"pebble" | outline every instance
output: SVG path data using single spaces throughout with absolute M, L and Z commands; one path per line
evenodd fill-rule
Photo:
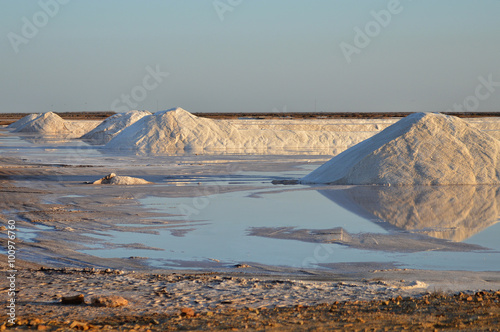
M 192 308 L 188 308 L 184 307 L 186 308 L 181 308 L 181 314 L 182 316 L 191 317 L 195 316 L 195 313 L 193 309 Z
M 97 296 L 93 297 L 91 302 L 93 306 L 104 307 L 119 307 L 128 305 L 128 300 L 120 296 L 114 295 L 100 295 L 102 296 Z
M 70 305 L 74 305 L 83 304 L 85 303 L 84 296 L 83 294 L 78 294 L 78 295 L 62 297 L 61 300 L 61 304 Z

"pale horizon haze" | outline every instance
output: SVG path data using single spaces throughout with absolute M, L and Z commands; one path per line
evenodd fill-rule
M 413 0 L 390 1 L 290 0 L 151 1 L 1 0 L 2 8 L 0 15 L 1 56 L 0 113 L 22 112 L 26 113 L 146 109 L 153 112 L 180 106 L 191 112 L 401 112 L 462 110 L 467 111 L 500 111 L 500 1 L 496 0 Z

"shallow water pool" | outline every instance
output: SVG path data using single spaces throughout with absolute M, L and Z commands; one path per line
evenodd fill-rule
M 85 252 L 104 257 L 122 257 L 137 255 L 150 257 L 153 265 L 160 267 L 176 267 L 183 268 L 197 266 L 196 262 L 217 262 L 222 266 L 229 266 L 240 263 L 274 265 L 297 268 L 328 267 L 329 264 L 355 262 L 389 263 L 402 268 L 449 270 L 500 271 L 500 244 L 495 240 L 500 234 L 500 226 L 497 222 L 496 207 L 489 204 L 483 204 L 485 199 L 497 199 L 497 188 L 467 188 L 461 191 L 438 188 L 412 188 L 348 187 L 271 186 L 266 189 L 249 190 L 198 197 L 182 197 L 176 198 L 148 197 L 140 201 L 148 208 L 174 215 L 180 215 L 191 224 L 181 224 L 177 233 L 170 230 L 160 230 L 158 235 L 113 232 L 114 241 L 121 244 L 141 242 L 164 251 L 102 250 L 96 249 Z M 166 219 L 178 220 L 177 216 Z

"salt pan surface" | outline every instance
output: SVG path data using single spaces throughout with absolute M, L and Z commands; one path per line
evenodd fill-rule
M 483 132 L 464 121 L 455 117 L 431 113 L 415 113 L 403 119 L 374 136 L 343 152 L 301 179 L 302 183 L 356 184 L 363 185 L 439 185 L 462 184 L 498 184 L 500 176 L 500 141 Z

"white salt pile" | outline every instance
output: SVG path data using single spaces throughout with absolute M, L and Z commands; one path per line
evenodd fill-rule
M 33 114 L 29 115 L 10 125 L 9 128 L 14 128 L 13 132 L 35 133 L 45 135 L 62 135 L 76 137 L 78 137 L 88 132 L 96 127 L 101 122 L 97 121 L 67 121 L 63 119 L 58 115 L 52 112 L 45 112 L 47 113 Z
M 245 128 L 234 126 L 229 120 L 214 120 L 195 116 L 181 108 L 166 110 L 144 117 L 122 131 L 106 144 L 105 148 L 121 150 L 133 150 L 151 153 L 189 152 L 224 151 L 244 153 L 279 151 L 286 149 L 295 150 L 315 150 L 330 154 L 337 148 L 344 149 L 357 143 L 373 135 L 373 132 L 363 132 L 354 134 L 347 132 L 335 132 L 311 130 L 293 130 L 281 128 L 277 126 L 264 129 L 256 128 Z
M 41 116 L 41 113 L 34 113 L 25 116 L 19 120 L 7 126 L 7 128 L 12 129 L 17 129 L 23 126 Z
M 101 124 L 91 131 L 87 133 L 80 138 L 87 140 L 94 144 L 104 144 L 108 142 L 117 135 L 125 128 L 131 125 L 145 116 L 152 114 L 147 111 L 139 111 L 135 110 L 130 112 L 116 114 L 104 120 Z
M 58 115 L 52 112 L 43 113 L 30 115 L 25 117 L 11 125 L 15 129 L 14 132 L 22 132 L 45 133 L 56 133 L 61 131 L 61 129 L 65 129 L 65 121 Z
M 366 185 L 440 185 L 463 184 L 500 184 L 500 141 L 483 132 L 464 121 L 455 117 L 430 113 L 414 113 L 372 137 L 341 153 L 300 180 L 301 183 L 353 184 Z
M 155 113 L 149 116 L 146 116 L 125 129 L 106 145 L 107 148 L 116 149 L 131 149 L 147 151 L 157 153 L 179 150 L 197 150 L 198 147 L 202 148 L 222 148 L 227 142 L 228 138 L 234 134 L 235 129 L 228 124 L 204 118 L 199 118 L 180 108 L 177 108 L 169 110 Z
M 137 178 L 128 176 L 118 176 L 114 173 L 111 173 L 100 179 L 93 182 L 91 183 L 94 184 L 101 184 L 122 185 L 132 185 L 151 184 L 152 182 L 147 181 L 141 178 Z

